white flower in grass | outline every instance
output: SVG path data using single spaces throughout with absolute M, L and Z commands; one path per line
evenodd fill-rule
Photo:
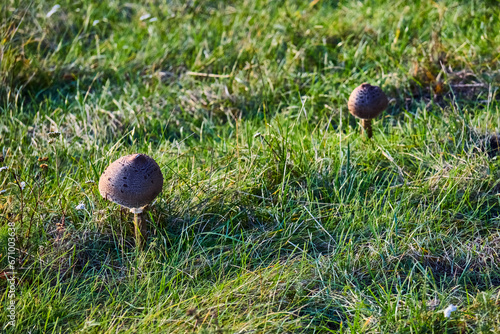
M 0 194 L 2 194 L 6 192 L 8 190 L 4 189 L 2 190 L 0 190 Z
M 60 6 L 61 5 L 55 4 L 57 5 L 54 5 L 50 11 L 46 14 L 46 18 L 49 18 L 50 17 L 59 10 Z
M 156 22 L 158 19 L 155 17 L 154 17 L 150 19 L 149 22 Z
M 4 167 L 0 167 L 0 172 L 4 170 L 8 170 L 8 167 L 6 166 L 2 166 Z
M 457 306 L 456 306 L 452 304 L 451 304 L 443 311 L 444 313 L 444 317 L 449 318 L 451 315 L 451 313 L 457 310 Z
M 140 17 L 140 21 L 143 21 L 151 17 L 152 16 L 148 13 L 145 14 Z
M 21 190 L 23 190 L 25 188 L 26 184 L 23 180 L 20 184 Z
M 101 20 L 94 20 L 92 24 L 92 26 L 96 26 L 100 21 Z
M 75 208 L 77 210 L 85 210 L 85 204 L 82 202 L 78 204 Z

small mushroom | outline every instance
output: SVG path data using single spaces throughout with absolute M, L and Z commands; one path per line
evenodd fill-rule
M 101 176 L 99 182 L 99 191 L 102 197 L 129 209 L 134 215 L 134 222 L 136 241 L 136 245 L 141 248 L 141 240 L 146 234 L 143 217 L 141 215 L 145 206 L 151 203 L 162 190 L 163 182 L 163 176 L 157 163 L 149 156 L 142 154 L 133 154 L 119 158 L 108 166 Z
M 349 98 L 348 104 L 348 108 L 351 114 L 356 117 L 361 119 L 362 126 L 367 134 L 368 138 L 372 138 L 372 131 L 371 120 L 379 115 L 382 111 L 386 109 L 388 105 L 388 99 L 380 87 L 371 85 L 367 83 L 364 83 L 354 89 Z

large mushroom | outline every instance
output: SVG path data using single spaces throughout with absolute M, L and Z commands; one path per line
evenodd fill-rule
M 119 158 L 108 166 L 101 176 L 99 182 L 99 191 L 102 197 L 129 209 L 134 215 L 134 225 L 135 229 L 136 245 L 141 249 L 142 238 L 145 237 L 146 231 L 142 214 L 144 207 L 151 203 L 162 190 L 163 182 L 163 176 L 157 163 L 149 156 L 142 154 L 133 154 Z
M 371 123 L 372 119 L 378 116 L 381 112 L 387 108 L 388 104 L 388 99 L 380 87 L 371 85 L 367 83 L 364 83 L 354 89 L 349 98 L 348 104 L 348 108 L 351 114 L 356 117 L 361 119 L 361 124 L 367 134 L 368 138 L 372 138 L 372 127 Z

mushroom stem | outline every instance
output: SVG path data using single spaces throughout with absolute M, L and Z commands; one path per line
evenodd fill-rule
M 142 225 L 142 219 L 141 214 L 136 213 L 135 215 L 134 213 L 134 225 L 135 233 L 136 245 L 138 249 L 141 249 L 142 247 L 142 243 L 141 241 L 142 237 L 140 225 Z
M 361 122 L 361 124 L 366 133 L 368 137 L 368 138 L 372 138 L 372 120 L 370 119 L 362 119 Z
M 139 249 L 142 249 L 143 244 L 145 240 L 146 234 L 142 207 L 137 209 L 133 209 L 129 210 L 134 214 L 134 227 L 136 243 L 136 247 Z

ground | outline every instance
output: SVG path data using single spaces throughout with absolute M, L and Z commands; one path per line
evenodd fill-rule
M 500 125 L 500 8 L 497 1 L 297 1 L 87 1 L 7 0 L 1 3 L 0 80 L 0 297 L 2 330 L 8 333 L 304 333 L 500 333 L 500 165 L 497 133 Z M 163 191 L 145 214 L 150 234 L 144 250 L 136 250 L 131 213 L 100 197 L 97 184 L 104 167 L 121 156 L 134 153 L 144 153 L 158 161 L 165 179 Z M 369 140 L 347 108 L 349 93 L 363 81 L 382 87 L 390 100 L 388 109 L 373 122 L 373 138 Z M 458 308 L 447 317 L 443 311 L 452 304 Z

